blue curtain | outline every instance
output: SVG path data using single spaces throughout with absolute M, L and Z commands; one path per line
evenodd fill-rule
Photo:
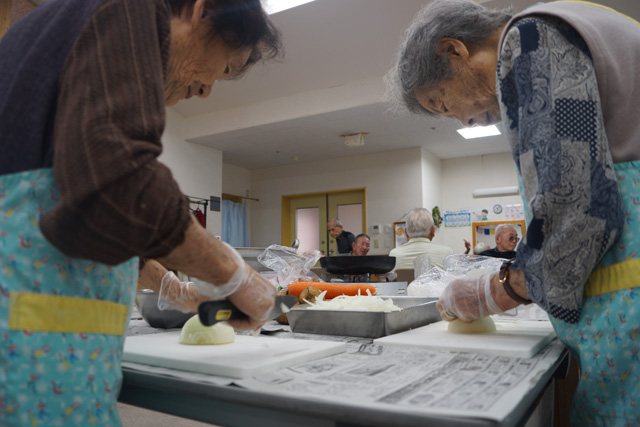
M 222 200 L 222 207 L 221 211 L 222 217 L 222 228 L 221 239 L 234 247 L 249 247 L 249 240 L 246 216 L 246 205 L 241 203 L 235 203 L 229 200 Z

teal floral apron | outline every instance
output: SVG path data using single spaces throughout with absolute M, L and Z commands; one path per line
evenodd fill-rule
M 116 403 L 122 380 L 121 355 L 138 274 L 138 261 L 134 259 L 113 267 L 90 261 L 64 256 L 42 236 L 38 225 L 40 217 L 57 203 L 59 196 L 51 168 L 0 176 L 0 333 L 2 337 L 0 344 L 0 426 L 120 426 Z
M 578 324 L 569 324 L 550 316 L 558 336 L 580 363 L 581 377 L 573 401 L 571 419 L 573 425 L 623 426 L 640 425 L 640 291 L 640 195 L 640 161 L 615 164 L 625 218 L 625 222 L 621 236 L 614 246 L 607 252 L 597 269 L 591 275 L 585 287 L 585 296 Z

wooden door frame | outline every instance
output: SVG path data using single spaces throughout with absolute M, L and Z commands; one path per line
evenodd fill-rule
M 328 197 L 329 195 L 349 192 L 362 191 L 363 193 L 363 229 L 366 234 L 367 227 L 367 217 L 366 213 L 367 201 L 367 196 L 366 187 L 359 187 L 361 188 L 356 188 L 328 191 L 324 191 L 286 195 L 281 196 L 281 214 L 282 218 L 281 225 L 281 245 L 289 245 L 293 239 L 290 232 L 292 219 L 290 214 L 291 200 L 298 197 L 319 196 L 324 195 Z M 328 221 L 329 217 L 324 220 Z

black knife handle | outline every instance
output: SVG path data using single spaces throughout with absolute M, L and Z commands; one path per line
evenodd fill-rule
M 209 301 L 201 303 L 198 308 L 198 313 L 201 323 L 206 326 L 210 326 L 218 322 L 236 319 L 244 319 L 249 317 L 234 305 L 230 302 L 226 300 L 222 300 L 220 301 Z

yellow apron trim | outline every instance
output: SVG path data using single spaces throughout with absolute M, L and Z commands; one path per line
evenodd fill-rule
M 606 267 L 594 270 L 586 283 L 585 288 L 584 296 L 588 297 L 625 289 L 633 288 L 640 286 L 640 259 L 632 259 Z
M 46 295 L 42 294 L 10 292 L 9 328 L 15 330 L 22 330 L 50 332 L 93 333 L 101 334 L 124 335 L 129 308 L 125 305 L 112 302 L 73 297 Z

